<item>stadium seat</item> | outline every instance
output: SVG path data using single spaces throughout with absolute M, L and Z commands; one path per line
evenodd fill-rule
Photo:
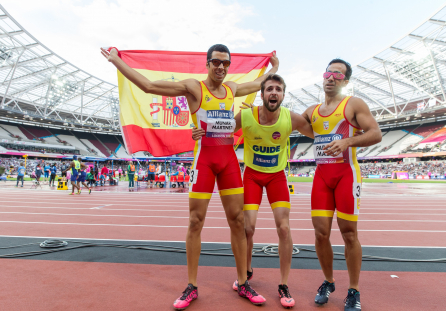
M 165 175 L 160 175 L 159 178 L 160 188 L 163 188 L 164 186 L 165 180 L 166 182 Z
M 171 188 L 175 188 L 176 186 L 177 179 L 176 176 L 171 176 L 170 181 L 170 186 Z

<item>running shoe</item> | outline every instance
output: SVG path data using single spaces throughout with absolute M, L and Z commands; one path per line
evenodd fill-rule
M 91 188 L 89 188 L 89 194 L 91 194 Z
M 253 269 L 252 267 L 252 271 L 247 271 L 247 279 L 248 281 L 252 279 L 253 275 Z M 238 289 L 238 280 L 236 280 L 233 284 L 233 290 L 237 291 Z
M 360 292 L 355 289 L 352 288 L 348 290 L 348 294 L 344 301 L 345 302 L 344 311 L 361 311 L 360 294 Z
M 80 195 L 81 194 L 81 190 L 78 190 L 77 194 Z
M 252 304 L 256 305 L 263 305 L 266 300 L 263 296 L 259 295 L 251 286 L 247 280 L 243 285 L 239 285 L 238 288 L 238 292 L 239 296 L 249 299 Z
M 69 193 L 69 195 L 74 195 L 74 193 Z
M 193 284 L 189 283 L 187 287 L 179 298 L 174 301 L 173 307 L 177 310 L 183 310 L 187 308 L 193 300 L 197 299 L 198 295 L 197 287 L 193 286 Z
M 335 282 L 331 283 L 326 280 L 325 280 L 319 288 L 317 292 L 317 294 L 315 298 L 315 303 L 321 305 L 322 305 L 328 302 L 329 295 L 333 292 L 335 291 Z
M 280 300 L 281 303 L 284 308 L 291 308 L 295 305 L 295 301 L 291 296 L 289 292 L 288 286 L 284 284 L 280 284 L 278 287 L 278 289 Z

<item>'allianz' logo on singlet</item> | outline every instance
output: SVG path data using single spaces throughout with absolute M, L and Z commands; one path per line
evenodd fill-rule
M 343 138 L 343 135 L 341 134 L 328 134 L 324 135 L 320 135 L 316 136 L 314 140 L 314 144 L 327 144 L 332 142 L 333 141 L 339 140 Z
M 216 118 L 223 119 L 232 119 L 234 118 L 234 114 L 233 111 L 219 110 L 208 110 L 207 113 L 207 118 L 212 118 L 212 119 Z

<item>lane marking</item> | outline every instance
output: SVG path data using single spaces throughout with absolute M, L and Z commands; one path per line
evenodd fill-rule
M 64 223 L 42 222 L 37 222 L 15 221 L 0 221 L 0 223 L 5 223 L 28 224 L 34 224 L 57 225 L 65 225 L 88 226 L 97 226 L 134 227 L 141 227 L 164 228 L 188 228 L 188 226 L 176 226 L 154 225 L 143 225 L 139 224 L 135 225 L 125 224 L 108 224 L 74 223 Z M 365 229 L 361 229 L 357 232 L 396 232 L 419 233 L 446 233 L 446 231 L 440 230 L 383 230 Z M 306 229 L 302 229 L 292 228 L 291 231 L 314 231 L 314 228 Z M 225 229 L 229 230 L 229 227 L 203 227 L 203 229 Z M 256 230 L 277 230 L 275 226 L 271 228 L 256 228 Z M 338 229 L 332 228 L 338 231 Z

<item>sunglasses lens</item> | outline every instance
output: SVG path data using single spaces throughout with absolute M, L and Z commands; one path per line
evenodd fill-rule
M 229 60 L 225 60 L 224 62 L 223 60 L 223 65 L 225 68 L 229 67 L 231 62 Z
M 220 64 L 221 63 L 220 60 L 216 59 L 214 59 L 213 58 L 212 63 L 215 67 L 218 67 Z
M 327 79 L 330 78 L 330 77 L 332 73 L 330 72 L 326 72 L 323 74 L 323 78 Z

